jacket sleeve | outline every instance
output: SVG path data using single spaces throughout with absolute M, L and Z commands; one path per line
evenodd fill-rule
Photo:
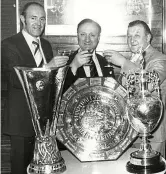
M 42 38 L 41 39 L 41 45 L 46 59 L 47 63 L 53 58 L 53 52 L 52 47 L 50 43 L 51 42 L 49 42 L 46 40 Z
M 65 80 L 64 87 L 63 88 L 63 92 L 64 94 L 67 90 L 78 78 L 77 74 L 75 75 L 72 73 L 71 68 L 72 67 L 69 67 Z M 77 51 L 75 52 L 71 55 L 69 56 L 69 60 L 67 64 L 70 65 L 72 61 L 77 53 Z
M 15 66 L 19 66 L 19 62 L 20 56 L 18 52 L 17 51 L 17 50 L 14 45 L 9 44 L 6 42 L 2 42 L 1 49 L 2 65 L 2 70 L 4 74 L 4 81 L 8 84 L 14 87 L 14 88 L 18 88 L 22 89 L 21 83 L 20 82 L 14 69 Z
M 73 75 L 73 74 L 70 67 L 69 67 L 65 80 L 64 86 L 63 89 L 63 93 L 65 93 L 70 86 L 78 79 L 78 77 Z
M 166 57 L 165 55 L 165 59 L 157 59 L 152 61 L 148 64 L 146 68 L 148 72 L 149 71 L 153 71 L 153 70 L 158 73 L 160 81 L 160 85 L 165 79 L 166 81 Z

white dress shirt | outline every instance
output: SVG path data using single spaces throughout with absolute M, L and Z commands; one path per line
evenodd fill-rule
M 92 57 L 93 60 L 97 70 L 98 76 L 102 77 L 103 75 L 99 62 L 96 56 L 96 51 L 94 51 Z M 86 77 L 90 77 L 90 66 L 83 66 L 83 68 L 85 72 Z M 79 52 L 82 50 L 80 49 L 77 51 Z
M 27 33 L 25 30 L 22 30 L 22 33 L 31 51 L 33 56 L 37 66 L 37 64 L 38 64 L 35 59 L 34 55 L 35 49 L 34 44 L 31 42 L 35 41 L 35 43 L 37 39 L 38 40 L 39 46 L 40 51 L 45 65 L 47 63 L 42 49 L 41 44 L 40 37 L 38 37 L 36 38 Z

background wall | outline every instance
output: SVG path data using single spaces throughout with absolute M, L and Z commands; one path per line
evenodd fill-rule
M 2 40 L 16 33 L 16 0 L 2 0 L 1 3 L 1 38 Z M 154 38 L 152 44 L 155 47 L 159 50 L 162 51 L 162 16 L 163 4 L 163 0 L 151 0 L 152 6 L 152 32 L 154 36 Z M 68 49 L 75 50 L 78 48 L 76 36 L 42 36 L 49 40 L 52 46 L 55 56 L 56 54 L 58 49 Z M 128 57 L 130 56 L 126 41 L 126 36 L 124 35 L 122 36 L 110 36 L 101 40 L 100 44 L 104 44 L 105 46 L 118 51 L 122 53 L 124 55 Z M 10 141 L 8 136 L 1 135 L 1 168 L 2 174 L 9 174 L 10 172 Z M 1 93 L 1 120 L 3 125 L 3 114 L 5 106 L 6 96 L 6 91 L 7 89 L 5 84 L 2 80 Z M 28 0 L 20 0 L 19 2 L 20 10 L 24 4 L 30 1 Z M 33 0 L 43 4 L 45 0 Z M 2 78 L 3 76 L 3 70 L 2 72 Z M 100 49 L 99 52 L 101 51 Z

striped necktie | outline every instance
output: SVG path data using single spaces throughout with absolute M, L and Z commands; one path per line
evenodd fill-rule
M 93 59 L 91 59 L 90 64 L 91 64 L 90 67 L 90 77 L 94 77 L 98 76 L 98 75 L 95 63 L 94 63 Z
M 42 67 L 42 66 L 44 62 L 43 63 L 43 58 L 39 47 L 39 43 L 35 41 L 32 41 L 33 44 L 35 48 L 34 55 L 34 56 L 36 63 L 37 67 Z

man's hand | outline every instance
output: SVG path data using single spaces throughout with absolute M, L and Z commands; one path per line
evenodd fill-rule
M 75 56 L 73 60 L 70 65 L 71 69 L 73 73 L 74 74 L 75 74 L 78 68 L 86 64 L 90 61 L 90 57 L 93 55 L 90 53 L 87 52 L 89 51 L 80 51 L 82 52 L 78 52 Z
M 62 66 L 66 65 L 66 64 L 69 59 L 69 57 L 67 56 L 56 56 L 54 57 L 53 57 L 49 63 L 45 64 L 45 67 L 48 68 L 53 68 L 57 67 L 57 68 Z
M 125 63 L 126 59 L 123 55 L 116 51 L 112 50 L 105 50 L 103 54 L 103 55 L 106 59 L 107 61 L 113 63 L 115 65 L 123 67 L 124 63 Z

